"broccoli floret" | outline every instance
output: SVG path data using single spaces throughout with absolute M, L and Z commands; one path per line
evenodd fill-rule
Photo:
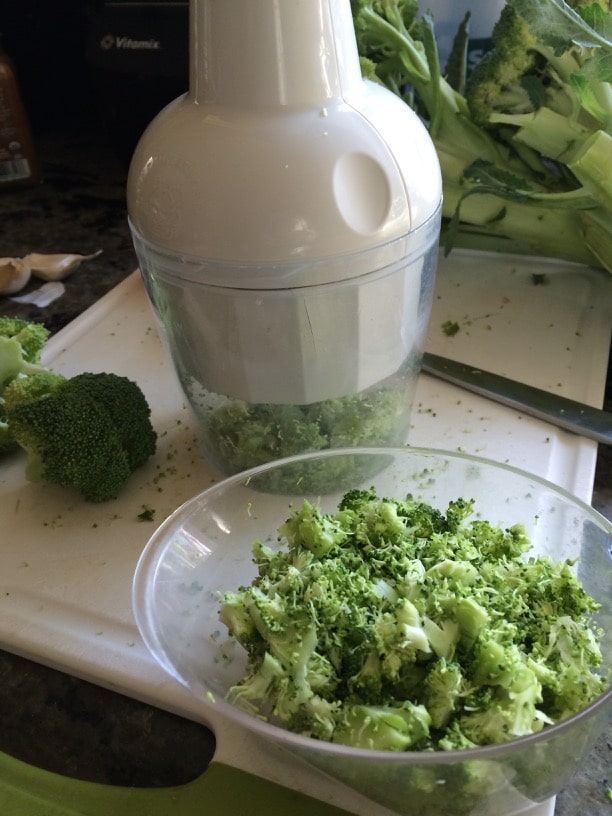
M 333 732 L 333 742 L 361 748 L 376 750 L 403 751 L 417 746 L 428 737 L 431 720 L 426 707 L 406 701 L 400 706 L 373 706 L 355 705 L 346 710 L 342 719 Z
M 459 627 L 462 643 L 469 647 L 473 646 L 480 634 L 485 628 L 490 620 L 489 614 L 485 608 L 473 597 L 462 597 L 457 600 L 454 612 Z
M 553 722 L 538 706 L 542 701 L 542 687 L 537 674 L 526 657 L 515 644 L 504 646 L 489 638 L 481 641 L 476 647 L 472 678 L 483 694 L 477 692 L 470 699 L 470 712 L 459 718 L 461 728 L 468 738 L 480 744 L 497 743 L 542 730 L 543 724 Z
M 465 735 L 461 729 L 459 723 L 455 720 L 446 730 L 443 737 L 438 741 L 438 748 L 442 750 L 464 750 L 476 747 L 478 743 L 474 742 Z
M 4 391 L 7 422 L 15 439 L 28 454 L 26 474 L 30 480 L 47 482 L 76 489 L 89 501 L 98 502 L 116 498 L 134 469 L 143 463 L 155 451 L 156 435 L 150 421 L 150 409 L 139 386 L 130 380 L 110 373 L 84 374 L 68 379 L 43 370 L 11 381 Z
M 582 139 L 600 125 L 607 127 L 612 108 L 601 112 L 601 122 L 594 120 L 591 103 L 581 82 L 576 80 L 582 68 L 593 55 L 593 49 L 575 46 L 566 30 L 563 47 L 559 48 L 557 39 L 549 40 L 550 32 L 545 40 L 535 34 L 532 26 L 521 13 L 522 3 L 516 2 L 504 7 L 492 33 L 493 47 L 475 67 L 467 84 L 466 95 L 471 114 L 476 122 L 487 127 L 499 124 L 525 126 L 524 132 L 515 135 L 547 158 L 557 159 L 578 139 Z M 533 120 L 522 115 L 543 111 Z M 608 105 L 612 100 L 609 94 Z
M 299 707 L 292 716 L 289 725 L 291 730 L 304 735 L 327 741 L 331 740 L 336 724 L 336 712 L 338 707 L 337 703 L 328 701 L 315 693 Z
M 358 509 L 368 502 L 372 500 L 376 499 L 376 493 L 372 487 L 369 491 L 361 489 L 353 489 L 346 492 L 339 503 L 338 508 L 340 511 L 347 510 Z
M 545 646 L 536 652 L 541 659 L 531 664 L 531 668 L 535 672 L 543 687 L 543 710 L 555 721 L 564 719 L 581 708 L 585 699 L 592 699 L 605 690 L 605 679 L 596 673 L 602 659 L 600 646 L 594 630 L 581 625 L 575 616 L 563 615 L 551 621 Z
M 227 625 L 230 632 L 248 651 L 256 663 L 261 656 L 270 655 L 282 670 L 286 679 L 280 684 L 280 673 L 276 671 L 276 692 L 273 711 L 284 722 L 290 722 L 301 706 L 314 695 L 311 678 L 318 689 L 325 686 L 327 669 L 321 656 L 311 664 L 311 659 L 317 645 L 317 633 L 313 624 L 308 621 L 300 607 L 295 601 L 295 594 L 290 587 L 298 588 L 300 582 L 297 572 L 289 571 L 276 584 L 264 579 L 248 593 L 226 593 L 220 613 L 220 619 Z M 259 680 L 254 684 L 248 679 L 245 690 L 240 683 L 235 692 L 243 700 L 251 701 L 260 684 Z
M 456 649 L 461 633 L 460 627 L 456 620 L 448 619 L 437 622 L 424 615 L 423 629 L 427 637 L 432 650 L 437 657 L 447 660 L 452 660 L 455 654 Z
M 80 399 L 90 399 L 102 407 L 109 416 L 119 438 L 131 472 L 146 462 L 155 451 L 156 434 L 150 423 L 150 408 L 142 391 L 136 383 L 128 378 L 110 373 L 83 373 L 70 378 L 62 388 L 62 393 L 75 395 Z
M 0 340 L 19 344 L 20 349 L 20 357 L 27 369 L 27 365 L 36 365 L 40 363 L 40 356 L 50 334 L 49 330 L 42 324 L 4 316 L 0 320 Z M 0 383 L 4 385 L 7 381 L 6 370 L 0 361 Z M 25 369 L 20 369 L 14 373 L 19 373 Z M 3 348 L 9 348 L 3 342 Z
M 272 656 L 269 652 L 265 652 L 258 668 L 250 673 L 248 677 L 230 689 L 227 695 L 227 699 L 239 707 L 254 715 L 258 715 L 262 709 L 267 709 L 272 696 L 276 694 L 281 683 L 287 679 L 287 674 L 278 660 Z
M 304 547 L 315 554 L 319 558 L 328 553 L 335 547 L 341 546 L 347 535 L 339 522 L 323 514 L 320 509 L 304 500 L 300 513 L 294 515 L 279 529 L 279 533 L 287 538 L 290 547 L 295 549 L 299 547 Z
M 475 68 L 467 84 L 466 98 L 474 121 L 493 132 L 497 138 L 513 147 L 545 177 L 551 168 L 557 190 L 566 190 L 574 198 L 577 208 L 587 210 L 581 216 L 589 222 L 592 209 L 598 222 L 601 207 L 609 215 L 612 204 L 612 185 L 602 178 L 607 175 L 601 168 L 609 166 L 612 153 L 612 75 L 605 65 L 609 61 L 612 42 L 599 32 L 609 28 L 611 16 L 608 2 L 573 2 L 576 12 L 567 3 L 554 4 L 546 0 L 526 3 L 522 0 L 509 0 L 493 30 L 493 48 Z
M 539 100 L 535 98 L 536 85 L 523 82 L 523 77 L 535 68 L 536 62 L 538 43 L 525 20 L 515 12 L 511 5 L 505 5 L 502 10 L 500 16 L 493 29 L 492 36 L 493 46 L 473 68 L 466 86 L 466 97 L 470 112 L 476 122 L 481 125 L 488 125 L 490 115 L 494 110 L 521 113 L 534 110 L 540 103 L 544 96 L 544 87 L 540 85 L 541 95 Z
M 521 736 L 538 732 L 551 721 L 536 708 L 538 697 L 533 686 L 515 698 L 501 693 L 493 697 L 483 696 L 481 707 L 473 709 L 458 718 L 458 726 L 468 740 L 478 745 L 499 744 Z M 473 704 L 475 698 L 469 698 Z
M 248 647 L 250 652 L 253 653 L 253 644 L 257 631 L 253 619 L 249 613 L 243 601 L 243 595 L 239 592 L 225 592 L 223 600 L 223 604 L 220 610 L 219 619 L 227 628 L 231 636 L 240 642 L 243 646 Z
M 4 392 L 6 387 L 14 378 L 32 373 L 40 370 L 40 355 L 50 333 L 48 329 L 41 324 L 4 316 L 0 318 L 0 455 L 14 451 L 18 446 L 7 421 L 4 403 Z
M 440 659 L 434 663 L 427 673 L 423 685 L 423 702 L 430 715 L 432 727 L 438 729 L 445 727 L 456 709 L 463 682 L 463 678 L 460 666 L 456 663 Z
M 395 680 L 399 677 L 402 666 L 405 662 L 416 662 L 420 657 L 431 654 L 431 647 L 426 633 L 422 625 L 419 612 L 413 604 L 406 599 L 401 599 L 392 609 L 380 615 L 373 625 L 371 637 L 381 658 L 381 669 L 384 676 L 391 680 Z

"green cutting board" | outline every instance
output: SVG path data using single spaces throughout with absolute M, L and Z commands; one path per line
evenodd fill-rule
M 219 762 L 212 762 L 202 775 L 190 783 L 177 787 L 155 788 L 133 788 L 108 785 L 77 780 L 40 769 L 0 752 L 0 813 L 4 816 L 197 816 L 224 814 L 231 816 L 318 816 L 347 816 L 349 812 Z

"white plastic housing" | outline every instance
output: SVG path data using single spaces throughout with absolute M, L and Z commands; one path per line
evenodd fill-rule
M 393 94 L 361 77 L 349 0 L 192 0 L 190 92 L 167 106 L 147 129 L 135 151 L 128 180 L 128 209 L 134 229 L 159 248 L 206 259 L 264 261 L 325 257 L 369 248 L 410 232 L 437 210 L 441 197 L 441 177 L 437 156 L 424 126 L 408 106 Z

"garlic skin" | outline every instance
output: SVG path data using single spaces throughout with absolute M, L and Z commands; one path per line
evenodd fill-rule
M 30 267 L 32 274 L 35 277 L 45 281 L 58 281 L 67 278 L 84 261 L 90 260 L 101 254 L 102 249 L 87 255 L 58 253 L 60 254 L 50 254 L 32 253 L 27 255 L 22 259 L 24 263 Z
M 5 257 L 0 259 L 0 294 L 5 295 L 9 295 L 14 294 L 20 291 L 26 286 L 30 279 L 32 274 L 31 269 L 27 262 L 23 259 Z

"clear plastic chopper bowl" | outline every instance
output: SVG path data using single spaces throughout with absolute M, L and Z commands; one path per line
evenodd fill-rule
M 604 724 L 612 699 L 611 687 L 584 710 L 540 732 L 501 744 L 459 751 L 389 752 L 353 748 L 307 738 L 245 713 L 224 700 L 228 689 L 246 673 L 246 658 L 241 648 L 232 643 L 219 619 L 220 593 L 249 584 L 256 574 L 251 545 L 258 540 L 277 547 L 277 529 L 305 498 L 332 512 L 347 487 L 375 488 L 380 496 L 402 498 L 409 494 L 445 511 L 449 501 L 459 498 L 473 499 L 478 516 L 503 527 L 522 522 L 533 544 L 532 554 L 546 555 L 556 560 L 576 559 L 575 569 L 587 592 L 601 604 L 595 623 L 603 629 L 604 671 L 610 672 L 612 636 L 612 524 L 590 507 L 553 484 L 513 468 L 463 454 L 406 447 L 333 450 L 285 459 L 230 477 L 185 503 L 159 527 L 143 552 L 134 577 L 133 604 L 137 624 L 147 646 L 164 669 L 191 691 L 201 703 L 203 721 L 231 721 L 283 748 L 397 813 L 415 816 L 510 816 L 526 813 L 561 790 L 586 757 Z
M 371 249 L 326 258 L 269 263 L 208 261 L 161 250 L 133 233 L 147 291 L 160 325 L 160 332 L 183 390 L 196 417 L 203 454 L 222 474 L 232 474 L 278 458 L 330 448 L 401 445 L 407 440 L 412 404 L 429 321 L 438 253 L 440 210 L 408 234 Z

